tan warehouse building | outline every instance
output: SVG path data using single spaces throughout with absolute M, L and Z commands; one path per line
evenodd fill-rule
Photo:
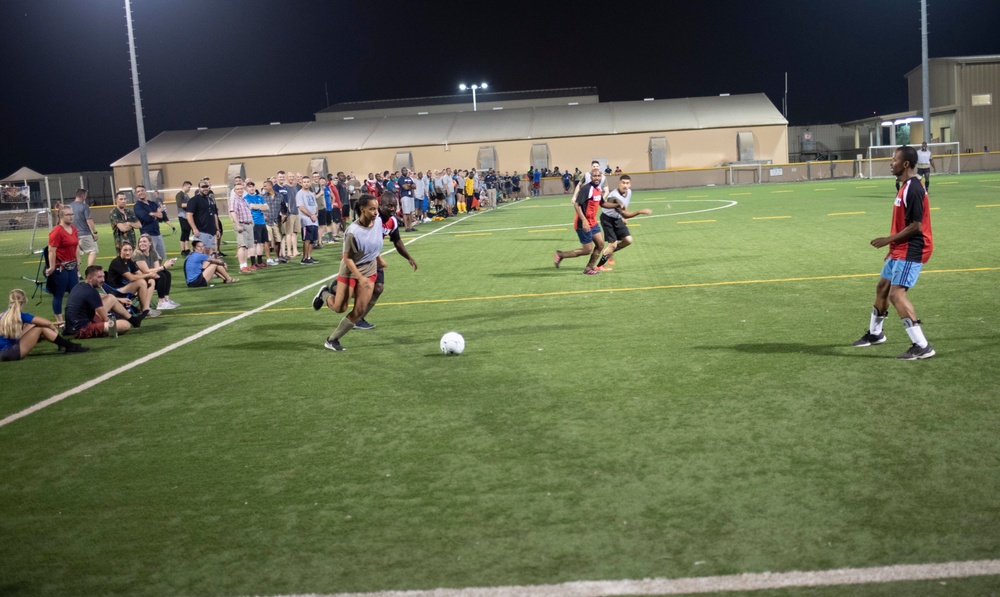
M 567 169 L 584 168 L 595 158 L 629 172 L 708 168 L 731 163 L 787 163 L 788 155 L 787 122 L 764 94 L 621 102 L 599 102 L 595 88 L 480 95 L 476 112 L 468 95 L 336 105 L 316 114 L 316 120 L 309 122 L 163 132 L 148 142 L 147 149 L 153 187 L 165 190 L 177 189 L 184 180 L 194 181 L 207 176 L 220 183 L 228 182 L 236 172 L 259 178 L 281 171 L 352 171 L 362 178 L 368 173 L 408 166 L 423 170 L 453 167 L 525 172 L 529 166 Z M 130 188 L 142 180 L 139 153 L 137 149 L 112 164 L 117 188 Z

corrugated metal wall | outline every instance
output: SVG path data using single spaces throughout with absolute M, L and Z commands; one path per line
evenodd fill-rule
M 991 63 L 969 63 L 957 65 L 960 95 L 958 99 L 960 120 L 956 125 L 959 131 L 959 140 L 963 151 L 983 151 L 984 145 L 991 150 L 1000 149 L 1000 61 Z M 992 105 L 984 106 L 973 106 L 971 102 L 973 94 L 991 94 Z

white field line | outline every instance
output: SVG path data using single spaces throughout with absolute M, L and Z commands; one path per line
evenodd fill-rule
M 197 333 L 88 381 L 62 393 L 58 394 L 0 420 L 0 429 L 20 419 L 89 389 L 145 363 L 193 342 L 211 333 L 296 296 L 308 290 L 317 288 L 315 284 L 332 280 L 337 274 L 326 277 L 254 309 L 237 315 L 209 327 Z M 442 227 L 409 240 L 406 245 L 439 232 L 474 215 L 474 213 L 462 218 L 458 219 Z M 395 247 L 383 252 L 383 255 L 395 252 Z
M 974 577 L 1000 575 L 1000 560 L 973 561 L 860 568 L 847 568 L 806 572 L 797 571 L 778 573 L 765 572 L 723 576 L 693 577 L 675 579 L 659 578 L 635 580 L 601 581 L 577 581 L 551 585 L 484 587 L 453 589 L 412 590 L 353 593 L 287 595 L 279 597 L 566 597 L 603 597 L 619 595 L 674 595 L 782 589 L 787 588 L 833 586 Z
M 654 218 L 673 217 L 703 213 L 733 207 L 739 203 L 734 200 L 709 200 L 669 200 L 655 201 L 668 203 L 681 202 L 705 202 L 709 201 L 714 202 L 725 203 L 725 205 L 687 212 L 681 212 L 662 214 L 642 215 L 640 220 L 645 220 Z M 464 234 L 486 232 L 503 232 L 521 230 L 527 230 L 551 228 L 558 226 L 567 226 L 567 222 L 544 225 L 538 225 L 518 227 L 466 230 L 447 233 L 450 234 Z M 543 207 L 557 207 L 568 208 L 564 205 L 558 206 L 540 206 Z M 444 228 L 434 231 L 438 232 Z M 571 220 L 568 224 L 572 224 Z

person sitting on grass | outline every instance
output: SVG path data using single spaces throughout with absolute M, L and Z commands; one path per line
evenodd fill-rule
M 229 284 L 238 282 L 240 278 L 234 278 L 228 275 L 225 262 L 221 259 L 209 256 L 209 251 L 201 240 L 192 241 L 192 253 L 185 259 L 184 266 L 186 283 L 188 287 L 195 288 L 209 286 L 213 278 L 217 276 L 223 279 L 224 283 Z
M 150 310 L 150 305 L 154 289 L 153 273 L 143 273 L 133 260 L 134 248 L 128 241 L 123 241 L 118 255 L 109 266 L 106 277 L 105 292 L 120 298 L 126 298 L 130 295 L 138 297 L 139 301 L 140 312 L 151 317 L 156 317 L 161 314 L 157 309 Z
M 9 294 L 9 304 L 7 309 L 0 317 L 0 362 L 21 360 L 27 356 L 41 337 L 56 344 L 60 349 L 64 349 L 66 353 L 85 352 L 90 349 L 79 344 L 71 342 L 60 336 L 55 324 L 43 318 L 34 316 L 21 310 L 28 299 L 22 289 L 14 289 Z
M 166 259 L 158 254 L 153 246 L 152 240 L 147 234 L 142 234 L 139 239 L 138 246 L 133 255 L 133 260 L 143 274 L 151 277 L 158 297 L 157 308 L 161 310 L 178 308 L 180 304 L 174 302 L 169 298 L 172 276 L 169 270 L 176 262 L 176 258 Z
M 67 303 L 65 317 L 66 324 L 64 334 L 72 335 L 78 339 L 85 339 L 101 337 L 116 337 L 134 327 L 138 328 L 146 316 L 145 312 L 138 315 L 131 315 L 126 307 L 132 303 L 129 299 L 123 299 L 107 294 L 102 295 L 97 291 L 104 285 L 105 275 L 102 266 L 94 265 L 85 269 L 85 280 L 76 285 L 71 291 Z M 114 313 L 118 318 L 112 318 L 109 312 Z

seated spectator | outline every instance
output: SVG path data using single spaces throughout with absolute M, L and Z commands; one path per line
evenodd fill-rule
M 56 345 L 67 353 L 85 352 L 89 349 L 79 344 L 71 342 L 59 335 L 56 325 L 48 320 L 21 311 L 27 298 L 22 289 L 14 289 L 9 294 L 9 304 L 7 309 L 0 317 L 0 362 L 20 360 L 26 357 L 42 337 Z
M 151 277 L 158 297 L 157 308 L 161 310 L 178 308 L 180 304 L 174 302 L 169 298 L 172 276 L 169 270 L 176 262 L 176 258 L 164 260 L 162 256 L 157 254 L 150 237 L 143 233 L 139 239 L 138 247 L 133 256 L 133 260 L 143 274 Z
M 67 303 L 65 316 L 66 324 L 64 334 L 71 335 L 78 339 L 85 339 L 101 337 L 116 337 L 134 327 L 138 328 L 145 317 L 145 313 L 131 316 L 126 306 L 131 304 L 130 299 L 123 299 L 107 294 L 102 295 L 97 290 L 103 286 L 105 279 L 103 268 L 97 264 L 85 269 L 85 280 L 76 285 L 71 291 Z M 110 313 L 114 313 L 118 318 L 113 318 Z
M 129 295 L 138 296 L 140 305 L 140 311 L 150 317 L 157 317 L 160 313 L 156 310 L 150 310 L 150 304 L 154 288 L 152 274 L 143 274 L 133 259 L 134 247 L 125 240 L 122 245 L 118 256 L 110 264 L 106 276 L 105 291 L 119 298 L 125 298 Z
M 187 286 L 193 288 L 209 286 L 213 278 L 217 276 L 223 279 L 224 283 L 229 284 L 239 282 L 239 278 L 234 278 L 228 275 L 225 262 L 218 258 L 211 257 L 203 242 L 199 240 L 192 243 L 192 252 L 186 259 L 184 263 L 185 277 Z

